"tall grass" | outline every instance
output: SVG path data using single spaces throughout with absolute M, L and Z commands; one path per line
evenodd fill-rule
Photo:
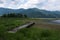
M 4 19 L 0 19 L 0 40 L 60 40 L 60 30 L 56 29 L 52 30 L 54 29 L 48 29 L 36 28 L 38 27 L 34 28 L 36 27 L 26 28 L 22 29 L 15 33 L 10 33 L 6 32 L 9 31 L 7 30 L 13 28 L 19 25 L 21 25 L 25 23 L 25 20 L 17 18 L 7 18 L 9 19 L 6 18 Z
M 25 28 L 20 30 L 16 33 L 6 33 L 3 38 L 5 40 L 60 40 L 60 30 L 54 30 L 46 29 L 34 28 Z
M 25 22 L 22 18 L 22 20 L 19 18 L 0 18 L 0 40 L 4 39 L 4 34 L 6 37 L 6 33 L 8 30 L 12 30 L 12 29 L 21 25 L 25 23 Z

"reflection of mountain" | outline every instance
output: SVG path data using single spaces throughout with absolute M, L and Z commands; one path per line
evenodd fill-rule
M 38 18 L 53 18 L 60 17 L 60 11 L 50 11 L 42 10 L 35 8 L 23 9 L 10 9 L 4 8 L 0 8 L 0 15 L 10 13 L 20 13 L 25 14 L 29 17 Z

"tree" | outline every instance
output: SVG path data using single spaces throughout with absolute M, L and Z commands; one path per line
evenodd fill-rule
M 24 14 L 24 16 L 23 14 L 24 18 L 27 18 L 27 15 Z
M 27 15 L 23 14 L 25 15 L 18 13 L 11 13 L 7 14 L 3 14 L 2 17 L 16 17 L 23 18 L 27 18 Z
M 2 17 L 6 17 L 8 15 L 4 14 L 3 13 Z
M 23 15 L 18 13 L 17 15 L 16 13 L 16 16 L 22 18 L 23 16 Z

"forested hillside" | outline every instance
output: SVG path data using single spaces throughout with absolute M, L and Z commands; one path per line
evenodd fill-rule
M 0 8 L 0 15 L 5 14 L 14 13 L 18 14 L 17 13 L 21 14 L 25 14 L 29 17 L 34 18 L 60 18 L 60 11 L 53 11 L 41 10 L 37 8 L 33 8 L 25 9 L 10 9 L 4 8 Z

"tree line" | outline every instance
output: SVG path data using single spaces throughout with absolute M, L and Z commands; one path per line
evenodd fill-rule
M 8 14 L 4 14 L 0 17 L 16 17 L 23 18 L 27 18 L 27 15 L 26 14 L 14 13 L 10 13 Z

